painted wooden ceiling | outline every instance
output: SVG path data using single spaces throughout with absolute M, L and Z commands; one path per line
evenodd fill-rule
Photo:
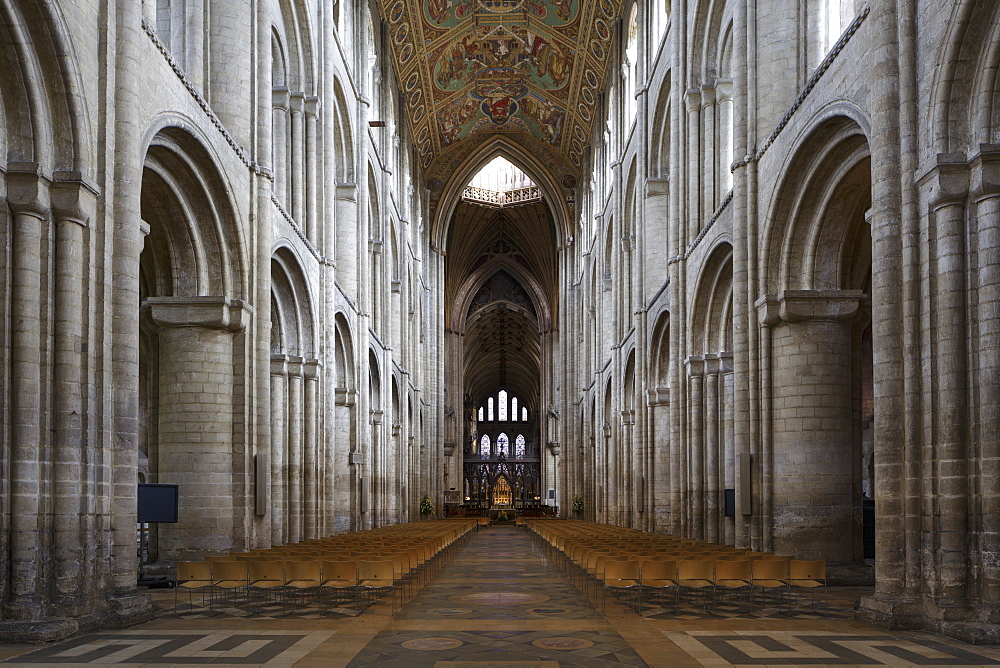
M 613 45 L 614 26 L 621 13 L 622 0 L 381 0 L 390 44 L 420 163 L 430 184 L 446 182 L 453 169 L 472 152 L 500 133 L 543 160 L 555 178 L 579 175 Z

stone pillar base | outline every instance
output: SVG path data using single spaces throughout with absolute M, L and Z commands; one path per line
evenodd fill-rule
M 919 600 L 900 597 L 895 597 L 876 594 L 869 596 L 863 596 L 858 603 L 855 616 L 860 620 L 887 630 L 911 630 L 924 628 L 924 620 Z
M 0 642 L 47 642 L 56 641 L 103 628 L 124 628 L 152 620 L 154 616 L 154 608 L 148 595 L 137 592 L 128 595 L 106 599 L 106 611 L 102 614 L 91 614 L 68 618 L 48 618 L 24 621 L 10 621 L 0 622 Z
M 18 621 L 0 622 L 0 641 L 11 642 L 44 642 L 60 640 L 77 634 L 81 631 L 78 622 L 74 619 L 45 619 L 33 621 Z
M 106 627 L 123 628 L 153 620 L 154 615 L 154 608 L 151 600 L 146 593 L 134 592 L 136 593 L 107 598 L 107 609 L 101 624 Z
M 1000 645 L 1000 625 L 987 610 L 961 606 L 943 606 L 917 600 L 875 595 L 862 597 L 857 606 L 856 616 L 858 620 L 889 630 L 927 630 L 976 645 Z M 988 621 L 956 619 L 960 616 L 971 616 L 986 617 Z M 1000 611 L 992 611 L 995 615 Z

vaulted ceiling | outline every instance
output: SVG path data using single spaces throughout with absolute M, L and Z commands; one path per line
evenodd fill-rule
M 381 0 L 388 36 L 419 159 L 429 182 L 447 181 L 453 169 L 471 153 L 500 133 L 542 159 L 555 178 L 578 176 L 614 44 L 614 26 L 621 13 L 622 0 Z
M 554 327 L 553 315 L 557 310 L 557 267 L 551 214 L 544 201 L 499 210 L 464 201 L 457 206 L 451 229 L 446 260 L 446 320 L 450 329 L 464 335 L 464 363 L 465 391 L 477 405 L 498 389 L 506 389 L 519 397 L 530 410 L 536 411 L 541 379 L 541 333 Z

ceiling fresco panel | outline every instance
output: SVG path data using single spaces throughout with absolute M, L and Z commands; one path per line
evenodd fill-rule
M 453 165 L 490 138 L 500 133 L 541 158 L 554 175 L 578 175 L 615 43 L 614 25 L 622 10 L 622 0 L 382 0 L 382 9 L 420 163 L 429 179 L 447 180 Z

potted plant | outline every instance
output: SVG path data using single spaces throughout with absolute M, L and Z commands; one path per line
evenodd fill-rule
M 422 517 L 430 516 L 434 511 L 434 506 L 430 498 L 429 494 L 425 494 L 422 499 L 419 506 L 419 511 Z
M 583 499 L 579 496 L 574 496 L 571 505 L 571 509 L 572 513 L 576 516 L 582 515 L 584 508 Z

